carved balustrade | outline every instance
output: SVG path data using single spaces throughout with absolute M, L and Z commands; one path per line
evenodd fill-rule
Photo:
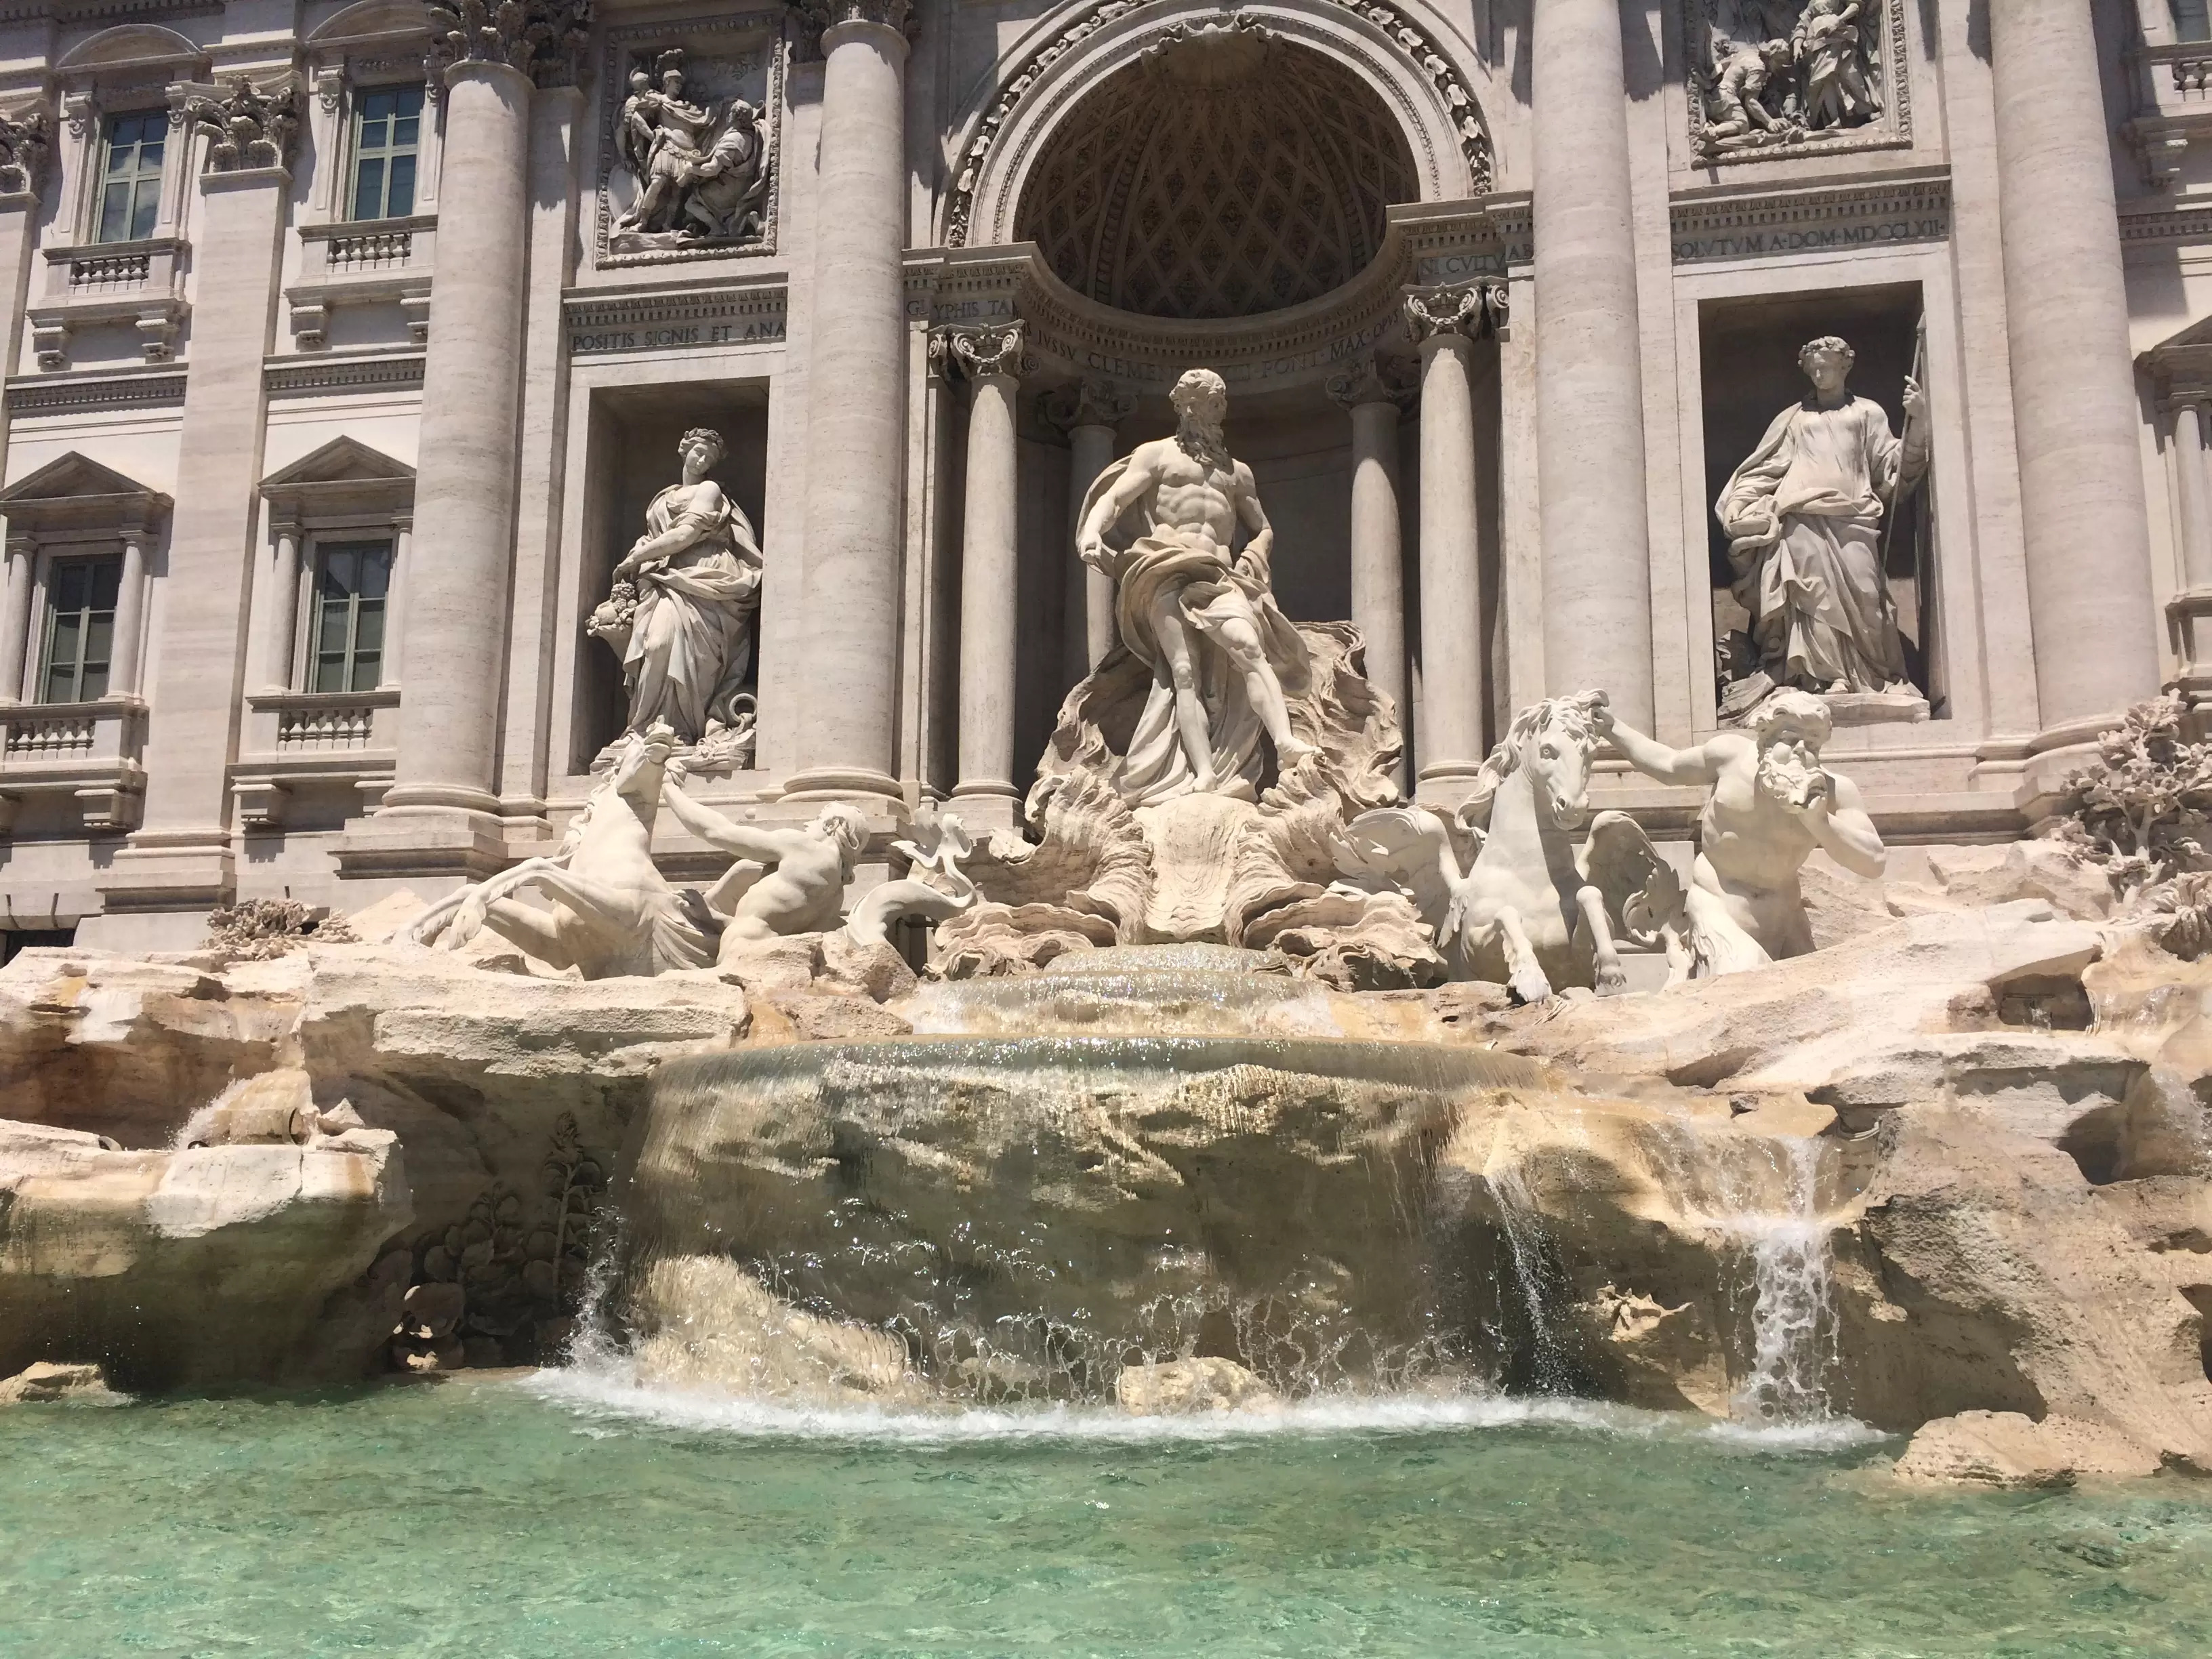
M 136 697 L 118 696 L 70 703 L 15 704 L 0 707 L 0 835 L 17 829 L 24 807 L 42 799 L 66 802 L 63 814 L 89 831 L 120 831 L 137 827 L 145 780 L 140 759 L 145 734 L 146 705 Z
M 49 372 L 68 367 L 71 335 L 83 329 L 101 325 L 128 325 L 137 333 L 142 356 L 149 362 L 168 362 L 186 307 L 182 296 L 185 243 L 175 237 L 159 237 L 130 242 L 58 246 L 42 250 L 48 267 L 40 301 L 27 309 L 38 367 Z
M 290 331 L 301 348 L 315 350 L 326 343 L 331 312 L 343 306 L 396 305 L 415 344 L 426 341 L 436 242 L 436 216 L 428 215 L 368 222 L 337 222 L 301 228 L 302 256 L 301 282 L 285 289 Z

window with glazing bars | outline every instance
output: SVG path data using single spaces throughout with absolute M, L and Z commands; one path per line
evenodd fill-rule
M 374 690 L 380 679 L 386 604 L 393 549 L 390 540 L 325 542 L 318 545 L 307 689 L 318 692 L 349 692 Z
M 56 560 L 49 569 L 39 683 L 39 701 L 50 703 L 96 700 L 106 695 L 113 640 L 114 620 L 122 565 L 120 556 Z
M 168 118 L 166 109 L 116 115 L 107 120 L 96 240 L 103 243 L 141 240 L 152 236 L 158 214 Z
M 2208 0 L 2171 0 L 2171 10 L 2178 41 L 2187 43 L 2212 41 L 2212 5 L 2208 5 Z
M 350 218 L 356 221 L 409 216 L 414 210 L 423 87 L 414 85 L 362 89 L 356 96 L 353 185 Z

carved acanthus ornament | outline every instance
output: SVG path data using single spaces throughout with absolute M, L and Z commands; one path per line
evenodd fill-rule
M 1136 399 L 1107 381 L 1096 378 L 1086 378 L 1075 384 L 1048 392 L 1040 402 L 1040 413 L 1046 422 L 1064 433 L 1088 426 L 1115 428 L 1134 410 Z
M 1412 371 L 1401 361 L 1370 353 L 1354 370 L 1330 379 L 1326 386 L 1330 397 L 1348 410 L 1372 404 L 1389 404 L 1402 410 L 1408 407 L 1417 394 L 1417 381 Z
M 919 27 L 919 15 L 910 0 L 787 0 L 810 51 L 817 51 L 820 35 L 835 26 L 848 23 L 870 23 L 896 30 L 910 39 Z
M 1432 342 L 1459 339 L 1469 342 L 1504 337 L 1509 322 L 1509 297 L 1505 283 L 1480 281 L 1473 283 L 1411 289 L 1405 295 L 1404 315 L 1409 337 L 1418 348 Z
M 1002 87 L 962 155 L 947 212 L 945 246 L 966 246 L 972 228 L 975 192 L 990 152 L 1012 115 L 1046 70 L 1090 35 L 1138 8 L 1138 0 L 1107 0 L 1090 9 L 1027 62 Z M 1492 150 L 1474 100 L 1452 64 L 1418 31 L 1407 26 L 1388 7 L 1359 0 L 1334 0 L 1335 3 L 1383 31 L 1429 80 L 1449 113 L 1471 174 L 1470 194 L 1486 195 L 1493 188 Z M 1257 20 L 1237 15 L 1232 23 L 1214 22 L 1202 27 L 1216 29 L 1257 27 Z M 1158 46 L 1194 33 L 1192 24 L 1180 23 Z
M 248 78 L 240 76 L 212 93 L 192 89 L 185 98 L 181 112 L 209 141 L 207 168 L 213 173 L 288 167 L 300 126 L 299 93 L 291 83 L 270 89 L 256 88 Z
M 14 116 L 0 115 L 0 194 L 39 196 L 52 151 L 52 118 L 46 109 L 35 106 Z
M 993 378 L 1017 380 L 1031 367 L 1025 354 L 1024 324 L 1019 320 L 992 327 L 941 328 L 932 334 L 929 349 L 932 363 L 940 373 L 951 372 L 975 384 Z
M 426 64 L 434 84 L 442 82 L 445 70 L 460 62 L 500 63 L 528 74 L 542 89 L 577 84 L 580 79 L 592 16 L 591 0 L 425 0 L 433 40 Z

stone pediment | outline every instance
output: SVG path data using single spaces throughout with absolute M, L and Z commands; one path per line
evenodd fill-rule
M 392 37 L 418 37 L 429 32 L 426 9 L 415 0 L 358 0 L 315 27 L 306 38 L 309 46 L 332 47 Z
M 88 39 L 63 56 L 54 67 L 64 76 L 141 69 L 205 62 L 205 49 L 173 29 L 154 23 L 131 23 L 106 29 Z
M 2138 356 L 2136 366 L 2154 374 L 2161 400 L 2200 399 L 2212 395 L 2212 316 L 2197 320 Z
M 171 498 L 74 450 L 34 471 L 0 493 L 0 507 L 13 533 L 77 529 L 117 530 L 139 526 L 168 511 Z
M 262 495 L 274 506 L 296 515 L 346 514 L 399 514 L 411 508 L 416 470 L 349 435 L 342 435 L 264 477 L 259 487 Z

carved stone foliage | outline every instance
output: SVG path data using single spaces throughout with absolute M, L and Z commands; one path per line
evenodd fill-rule
M 52 150 L 52 118 L 46 109 L 34 107 L 16 116 L 0 115 L 0 195 L 37 195 L 41 189 Z
M 270 91 L 255 88 L 247 77 L 239 76 L 212 94 L 195 93 L 185 98 L 184 113 L 209 141 L 207 165 L 210 172 L 288 167 L 300 125 L 298 88 L 288 85 Z
M 1024 349 L 1024 325 L 1018 320 L 1000 326 L 981 328 L 948 328 L 934 331 L 928 340 L 932 367 L 973 382 L 996 376 L 1018 380 L 1030 368 Z
M 789 0 L 793 10 L 799 15 L 803 26 L 817 40 L 821 33 L 841 23 L 865 22 L 893 28 L 911 35 L 919 21 L 910 0 Z
M 1046 422 L 1061 432 L 1071 432 L 1085 426 L 1115 427 L 1133 412 L 1137 399 L 1104 380 L 1088 376 L 1079 382 L 1048 392 L 1040 402 L 1040 413 Z
M 1348 410 L 1369 404 L 1387 403 L 1403 410 L 1409 406 L 1418 393 L 1417 375 L 1409 364 L 1370 352 L 1352 371 L 1329 379 L 1326 387 L 1331 398 Z
M 1409 337 L 1418 348 L 1433 339 L 1459 337 L 1470 342 L 1504 336 L 1508 326 L 1510 300 L 1506 283 L 1488 282 L 1411 289 L 1405 297 L 1404 316 Z
M 965 246 L 970 236 L 976 188 L 992 149 L 1019 104 L 1048 68 L 1089 36 L 1137 9 L 1137 0 L 1105 0 L 1085 11 L 1004 83 L 961 155 L 947 213 L 945 240 L 947 246 Z M 1385 32 L 1431 84 L 1454 125 L 1478 195 L 1492 190 L 1492 149 L 1474 99 L 1450 62 L 1420 32 L 1406 25 L 1390 8 L 1363 0 L 1334 0 L 1336 3 Z M 1257 29 L 1256 21 L 1239 15 L 1229 22 L 1196 26 L 1182 22 L 1143 56 L 1203 35 L 1209 28 L 1218 34 L 1245 33 Z M 1413 200 L 1410 187 L 1406 194 L 1389 200 Z M 1381 142 L 1379 134 L 1369 133 L 1367 143 Z M 1024 217 L 1032 210 L 1024 200 Z M 1071 159 L 1070 172 L 1080 169 Z
M 425 0 L 433 40 L 427 64 L 434 81 L 441 80 L 446 68 L 462 61 L 501 63 L 529 74 L 537 86 L 548 88 L 577 84 L 583 70 L 592 15 L 591 0 Z
M 637 264 L 774 252 L 784 52 L 782 14 L 762 9 L 671 28 L 643 26 L 611 33 L 603 69 L 599 258 L 602 264 Z
M 1685 37 L 1689 49 L 1690 138 L 1701 160 L 1712 163 L 1909 143 L 1909 81 L 1905 67 L 1902 0 L 1684 0 Z

